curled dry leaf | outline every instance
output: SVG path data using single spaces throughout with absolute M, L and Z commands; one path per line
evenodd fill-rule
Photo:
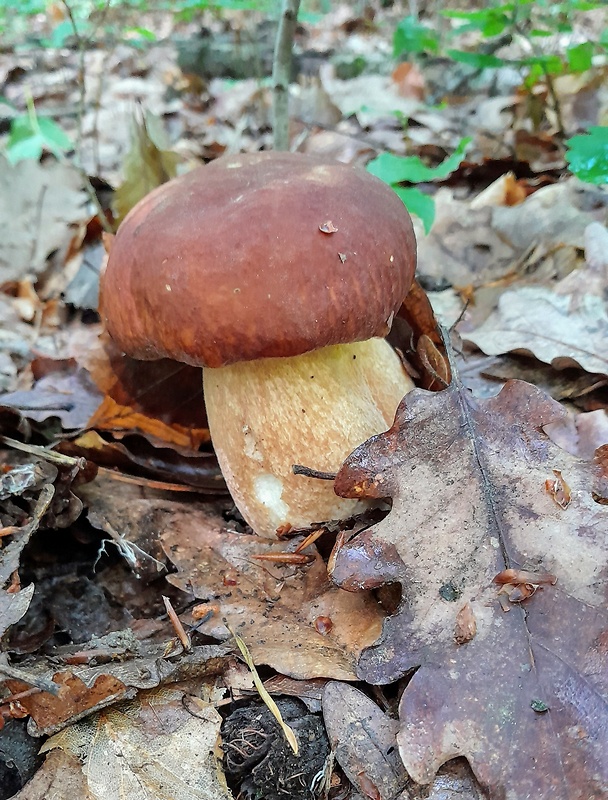
M 401 699 L 400 751 L 409 774 L 420 783 L 430 783 L 441 763 L 460 754 L 467 758 L 480 782 L 495 797 L 523 800 L 533 797 L 573 800 L 604 796 L 608 791 L 607 733 L 608 725 L 607 615 L 608 509 L 593 500 L 597 480 L 593 465 L 562 451 L 541 430 L 567 412 L 540 391 L 523 383 L 510 381 L 496 398 L 478 402 L 455 380 L 449 389 L 434 395 L 417 389 L 402 400 L 393 429 L 362 444 L 347 460 L 336 480 L 336 491 L 347 496 L 391 496 L 394 508 L 386 519 L 348 542 L 337 555 L 332 575 L 338 584 L 353 590 L 400 582 L 403 600 L 397 613 L 385 621 L 382 639 L 361 655 L 358 676 L 371 683 L 388 683 L 417 668 Z M 503 614 L 493 578 L 503 570 L 525 567 L 534 573 L 549 571 L 557 580 Z M 463 602 L 469 603 L 476 620 L 476 635 L 463 645 L 453 641 L 456 620 Z M 545 480 L 558 468 L 572 490 L 568 508 L 560 508 L 545 490 Z M 551 707 L 550 714 L 535 715 L 529 704 L 536 698 Z M 521 758 L 524 753 L 534 753 L 534 759 Z
M 371 797 L 370 791 L 373 786 L 380 800 L 391 800 L 406 787 L 407 776 L 398 754 L 396 738 L 399 727 L 398 722 L 382 712 L 378 706 L 359 690 L 345 683 L 331 681 L 325 687 L 322 700 L 324 720 L 332 748 L 335 752 L 336 759 L 349 779 L 365 797 Z
M 178 510 L 163 519 L 160 527 L 162 545 L 167 556 L 177 568 L 177 573 L 168 576 L 169 582 L 199 599 L 219 604 L 219 612 L 200 628 L 201 632 L 223 638 L 229 635 L 225 623 L 231 626 L 243 638 L 256 664 L 268 664 L 278 671 L 296 678 L 332 677 L 349 680 L 355 678 L 354 662 L 361 650 L 376 639 L 380 632 L 382 614 L 370 595 L 356 596 L 333 586 L 328 579 L 325 564 L 317 552 L 312 564 L 296 565 L 255 561 L 254 556 L 284 552 L 287 548 L 285 542 L 271 542 L 252 536 L 230 532 L 221 518 L 200 507 Z M 332 622 L 331 630 L 320 633 L 314 623 L 320 617 L 329 617 Z M 298 538 L 289 543 L 294 549 L 297 545 Z
M 413 783 L 408 777 L 398 754 L 397 741 L 399 723 L 383 711 L 365 694 L 349 684 L 331 681 L 326 685 L 323 695 L 323 717 L 336 759 L 349 779 L 365 797 L 370 797 L 369 791 L 373 785 L 381 800 L 411 800 L 420 796 L 418 791 L 410 792 Z M 428 800 L 487 800 L 464 760 L 456 760 L 443 766 L 428 789 Z
M 604 296 L 608 283 L 608 270 L 597 253 L 597 227 L 601 232 L 601 241 L 605 242 L 608 237 L 604 228 L 596 223 L 586 226 L 585 237 L 589 253 L 584 267 L 571 272 L 552 289 L 540 286 L 519 286 L 504 292 L 498 300 L 498 307 L 476 331 L 463 334 L 463 338 L 472 342 L 489 355 L 513 352 L 532 353 L 538 359 L 559 369 L 570 366 L 580 366 L 589 373 L 608 374 L 608 361 L 605 344 L 608 337 L 608 312 Z
M 136 430 L 152 438 L 158 444 L 163 443 L 196 451 L 200 444 L 209 440 L 202 396 L 202 377 L 199 369 L 165 359 L 152 362 L 131 359 L 119 350 L 110 338 L 97 327 L 78 330 L 71 342 L 70 348 L 77 363 L 87 370 L 93 383 L 106 396 L 88 421 L 87 427 L 101 430 L 122 432 Z

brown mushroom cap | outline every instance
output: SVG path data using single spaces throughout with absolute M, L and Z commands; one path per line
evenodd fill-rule
M 354 342 L 385 335 L 413 280 L 417 250 L 411 220 L 402 202 L 386 184 L 360 169 L 306 155 L 270 152 L 222 157 L 154 190 L 128 214 L 117 233 L 102 282 L 103 314 L 110 334 L 125 352 L 139 359 L 170 358 L 198 366 L 217 367 L 258 358 L 295 356 L 328 345 Z

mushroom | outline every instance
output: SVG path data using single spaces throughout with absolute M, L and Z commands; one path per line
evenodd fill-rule
M 229 490 L 244 518 L 259 535 L 272 537 L 281 529 L 352 516 L 362 501 L 336 497 L 332 483 L 294 474 L 294 463 L 325 472 L 335 472 L 354 447 L 391 426 L 398 403 L 413 386 L 398 356 L 384 338 L 411 284 L 415 270 L 416 244 L 410 218 L 401 200 L 387 185 L 361 169 L 300 154 L 270 152 L 222 157 L 154 190 L 129 212 L 115 237 L 102 283 L 102 309 L 108 331 L 124 352 L 138 359 L 170 358 L 203 368 L 204 394 L 212 441 Z

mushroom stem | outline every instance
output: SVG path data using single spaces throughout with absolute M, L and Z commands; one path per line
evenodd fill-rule
M 287 526 L 299 528 L 332 519 L 347 518 L 362 508 L 362 501 L 336 497 L 331 483 L 293 474 L 292 465 L 301 463 L 321 472 L 336 472 L 350 452 L 371 436 L 385 431 L 392 425 L 398 404 L 413 385 L 398 356 L 384 339 L 371 339 L 363 342 L 330 346 L 296 357 L 259 359 L 218 368 L 203 368 L 205 400 L 211 435 L 222 472 L 235 503 L 246 520 L 260 536 L 275 538 L 277 529 Z

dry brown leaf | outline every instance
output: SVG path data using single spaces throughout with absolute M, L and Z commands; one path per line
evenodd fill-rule
M 354 786 L 358 787 L 363 796 L 368 797 L 365 788 L 375 787 L 378 797 L 383 800 L 411 800 L 419 794 L 409 792 L 412 784 L 397 753 L 397 735 L 400 723 L 381 710 L 369 697 L 351 685 L 337 682 L 328 682 L 323 695 L 323 715 L 328 734 L 336 759 Z M 485 797 L 466 762 L 451 761 L 440 770 L 429 789 L 427 800 L 484 800 Z
M 216 755 L 221 719 L 214 707 L 199 701 L 188 709 L 184 705 L 185 693 L 176 689 L 143 693 L 136 701 L 104 711 L 66 729 L 45 742 L 41 752 L 49 752 L 58 748 L 81 759 L 88 792 L 96 800 L 121 800 L 127 796 L 130 800 L 232 800 L 232 795 L 227 786 Z
M 90 377 L 86 371 L 77 367 L 71 360 L 57 361 L 56 370 L 48 373 L 37 380 L 32 389 L 13 392 L 2 397 L 2 404 L 18 410 L 28 419 L 40 422 L 56 416 L 65 430 L 83 429 L 102 401 L 102 396 L 92 382 Z
M 179 483 L 183 489 L 189 486 L 196 490 L 215 495 L 219 495 L 227 493 L 215 456 L 212 452 L 195 451 L 162 444 L 145 436 L 137 434 L 123 436 L 122 442 L 108 441 L 95 431 L 87 431 L 74 440 L 61 443 L 57 449 L 70 455 L 83 456 L 96 464 L 148 476 L 151 482 L 155 480 L 167 482 L 173 484 Z M 121 481 L 138 482 L 133 478 L 115 470 L 108 478 L 112 480 L 114 486 Z M 100 470 L 97 481 L 104 480 Z M 141 484 L 146 486 L 146 478 L 142 478 Z
M 48 267 L 47 259 L 51 253 L 58 251 L 65 254 L 74 235 L 73 225 L 86 223 L 91 215 L 87 213 L 88 200 L 82 185 L 82 176 L 75 167 L 49 160 L 42 163 L 27 158 L 12 167 L 0 155 L 0 222 L 3 232 L 0 248 L 0 284 L 21 279 L 28 275 L 37 274 Z
M 458 200 L 450 189 L 442 188 L 436 193 L 436 219 L 429 236 L 418 236 L 419 251 L 418 266 L 419 275 L 429 276 L 438 282 L 445 280 L 456 286 L 480 286 L 499 279 L 516 269 L 522 271 L 519 261 L 531 250 L 536 253 L 525 266 L 526 279 L 546 272 L 551 275 L 562 270 L 570 271 L 577 258 L 577 251 L 584 247 L 586 227 L 596 220 L 591 210 L 608 204 L 608 195 L 595 187 L 586 186 L 572 180 L 541 188 L 517 205 L 476 208 L 476 201 Z
M 153 645 L 138 652 L 130 659 L 92 666 L 72 666 L 59 668 L 51 663 L 40 663 L 36 669 L 36 676 L 52 681 L 59 686 L 59 693 L 57 697 L 45 692 L 37 693 L 23 699 L 22 704 L 31 717 L 28 726 L 29 733 L 38 736 L 52 734 L 79 720 L 116 702 L 134 697 L 138 690 L 155 688 L 161 685 L 187 679 L 202 678 L 221 673 L 227 664 L 227 655 L 230 650 L 226 645 L 196 647 L 188 654 L 170 659 L 164 658 L 164 645 Z M 6 683 L 14 694 L 27 689 L 26 685 L 16 680 L 11 680 Z M 97 640 L 96 645 L 111 636 L 118 637 L 115 633 Z
M 51 800 L 69 798 L 78 798 L 78 800 L 96 800 L 87 787 L 87 782 L 82 770 L 81 762 L 77 756 L 62 750 L 54 750 L 47 755 L 44 763 L 31 780 L 14 796 L 12 800 Z
M 546 432 L 555 443 L 572 454 L 588 460 L 592 459 L 596 450 L 603 445 L 608 443 L 608 412 L 601 409 L 578 414 L 571 414 L 562 422 L 547 426 Z
M 229 532 L 222 519 L 201 508 L 190 508 L 183 509 L 164 519 L 159 527 L 163 547 L 167 556 L 177 568 L 177 574 L 168 575 L 169 582 L 199 599 L 219 603 L 221 611 L 199 630 L 210 635 L 226 638 L 228 633 L 223 620 L 243 637 L 256 664 L 268 664 L 278 671 L 295 678 L 333 677 L 340 679 L 355 679 L 354 662 L 362 648 L 374 641 L 380 630 L 382 614 L 370 595 L 354 595 L 332 586 L 328 579 L 325 564 L 313 547 L 309 551 L 316 556 L 313 563 L 303 567 L 267 565 L 252 558 L 257 554 L 282 552 L 296 547 L 298 539 L 292 540 L 289 545 L 267 541 L 254 536 Z M 330 632 L 324 636 L 316 630 L 315 621 L 320 615 L 329 617 L 333 624 Z
M 88 427 L 120 432 L 134 430 L 176 447 L 184 447 L 196 451 L 200 444 L 209 440 L 202 394 L 202 371 L 168 359 L 153 361 L 138 361 L 123 354 L 101 328 L 90 326 L 73 336 L 70 347 L 76 362 L 87 370 L 96 387 L 105 394 L 105 399 L 88 421 Z
M 396 737 L 399 729 L 398 721 L 384 714 L 376 704 L 356 688 L 344 683 L 330 681 L 323 691 L 323 715 L 329 739 L 337 761 L 343 769 L 350 781 L 365 795 L 365 786 L 362 777 L 376 787 L 379 800 L 391 800 L 406 787 L 407 775 L 398 754 Z
M 608 354 L 606 348 L 608 337 L 608 310 L 604 299 L 598 296 L 586 295 L 579 297 L 578 307 L 573 311 L 570 296 L 557 294 L 548 288 L 537 286 L 521 286 L 504 292 L 499 298 L 497 310 L 474 332 L 461 334 L 464 339 L 473 343 L 486 353 L 492 355 L 514 352 L 532 354 L 539 360 L 558 368 L 578 365 L 590 373 L 608 374 Z
M 142 120 L 134 119 L 132 123 L 132 138 L 131 147 L 124 160 L 124 180 L 116 191 L 114 200 L 117 222 L 121 222 L 131 208 L 151 191 L 177 175 L 177 168 L 182 159 L 177 153 L 169 150 L 160 120 L 147 113 Z
M 561 406 L 527 383 L 509 382 L 496 398 L 478 402 L 456 381 L 449 389 L 435 395 L 416 389 L 402 401 L 393 429 L 364 443 L 347 460 L 336 480 L 336 491 L 345 496 L 392 496 L 393 510 L 385 520 L 351 540 L 337 556 L 333 578 L 341 585 L 355 589 L 399 582 L 403 593 L 400 611 L 385 622 L 382 638 L 359 659 L 359 677 L 371 683 L 387 683 L 419 667 L 400 700 L 400 752 L 409 773 L 419 783 L 430 783 L 441 764 L 454 756 L 466 756 L 479 780 L 492 797 L 527 800 L 531 797 L 573 800 L 601 797 L 608 793 L 608 682 L 606 629 L 608 508 L 594 501 L 595 468 L 553 445 L 541 427 L 565 416 Z M 541 587 L 521 605 L 509 601 L 501 608 L 494 577 L 507 567 L 554 575 L 558 581 Z M 557 468 L 571 489 L 572 500 L 566 508 L 558 507 L 544 487 Z M 464 604 L 469 603 L 477 625 L 474 637 L 460 645 L 453 639 L 457 618 Z

